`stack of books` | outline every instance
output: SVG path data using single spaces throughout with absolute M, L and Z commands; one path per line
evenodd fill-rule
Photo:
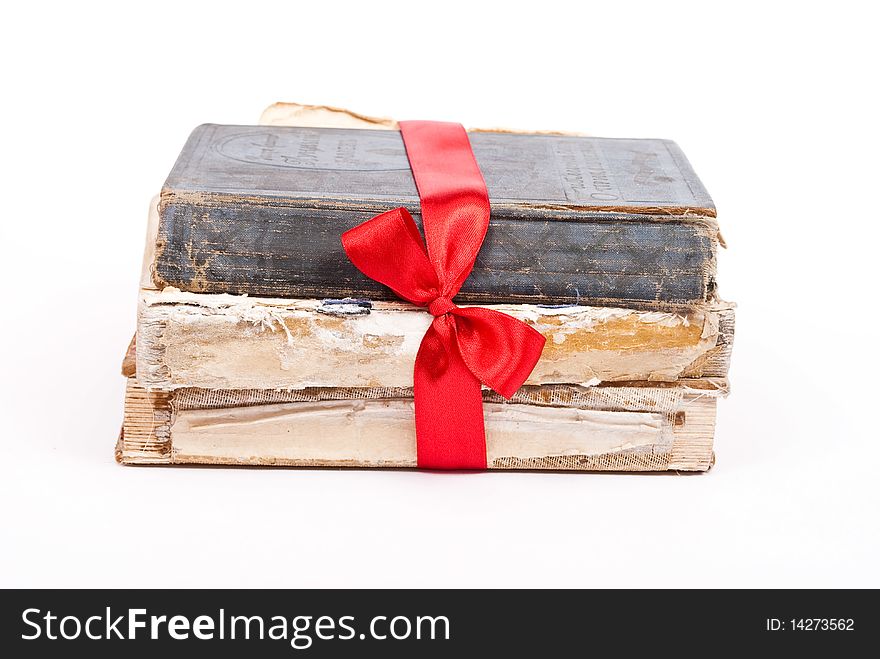
M 405 205 L 419 222 L 419 200 L 400 135 L 392 122 L 368 122 L 369 127 L 326 128 L 286 115 L 265 126 L 202 125 L 193 132 L 150 211 L 136 334 L 122 369 L 127 378 L 123 427 L 116 449 L 117 459 L 124 464 L 201 464 L 378 467 L 416 467 L 416 441 L 412 393 L 415 353 L 433 317 L 362 274 L 346 259 L 340 234 L 385 210 Z M 489 469 L 545 469 L 623 471 L 705 471 L 712 465 L 716 402 L 725 395 L 734 328 L 734 306 L 717 299 L 716 268 L 719 230 L 712 201 L 679 148 L 672 141 L 649 139 L 608 139 L 566 135 L 471 132 L 470 140 L 490 193 L 491 221 L 483 247 L 455 302 L 493 308 L 522 320 L 547 337 L 543 355 L 525 385 L 508 401 L 487 388 L 483 394 Z

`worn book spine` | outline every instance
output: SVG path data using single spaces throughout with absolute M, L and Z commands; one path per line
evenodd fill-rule
M 246 390 L 224 391 L 190 388 L 171 391 L 149 391 L 129 377 L 126 392 L 124 424 L 117 448 L 117 459 L 124 464 L 189 464 L 414 468 L 417 464 L 411 388 L 310 389 L 297 391 Z M 489 469 L 542 469 L 592 471 L 705 471 L 712 465 L 716 399 L 726 393 L 726 380 L 700 379 L 668 386 L 636 384 L 589 388 L 566 386 L 524 387 L 508 403 L 491 391 L 483 392 Z
M 635 216 L 610 221 L 606 218 L 527 223 L 495 214 L 491 218 L 487 236 L 471 273 L 456 297 L 457 301 L 475 303 L 529 303 L 612 304 L 664 309 L 711 300 L 716 290 L 715 227 L 670 219 L 658 222 Z M 184 201 L 169 198 L 162 201 L 163 222 L 158 237 L 159 250 L 154 272 L 156 286 L 171 286 L 187 291 L 285 297 L 366 297 L 378 300 L 398 299 L 392 290 L 366 277 L 350 263 L 341 247 L 340 234 L 372 218 L 379 210 L 332 210 L 261 205 L 247 199 L 206 195 Z M 577 266 L 561 265 L 577 254 Z M 418 208 L 409 208 L 418 223 Z
M 407 387 L 413 385 L 413 367 L 419 345 L 433 318 L 428 312 L 408 304 L 347 299 L 337 300 L 306 300 L 184 293 L 167 289 L 162 292 L 143 290 L 138 313 L 137 368 L 139 384 L 151 388 L 172 389 L 182 387 L 225 389 L 260 388 L 300 389 L 307 387 Z M 665 312 L 581 306 L 495 305 L 491 308 L 524 321 L 546 337 L 546 348 L 526 384 L 578 384 L 586 386 L 615 381 L 672 381 L 683 378 L 726 377 L 734 333 L 734 306 L 719 303 L 685 311 Z
M 473 270 L 456 298 L 461 302 L 612 304 L 656 308 L 703 303 L 714 296 L 718 230 L 713 204 L 678 147 L 668 140 L 613 140 L 564 136 L 476 133 L 471 141 L 487 182 L 493 209 L 488 232 Z M 162 190 L 152 276 L 157 287 L 172 286 L 185 291 L 304 298 L 358 296 L 378 300 L 396 299 L 392 291 L 362 275 L 345 257 L 339 235 L 384 210 L 403 205 L 420 221 L 418 200 L 399 135 L 393 131 L 207 125 L 196 129 Z

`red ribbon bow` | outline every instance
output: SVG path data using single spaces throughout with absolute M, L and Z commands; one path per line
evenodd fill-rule
M 521 321 L 493 310 L 474 307 L 460 308 L 451 301 L 471 271 L 489 225 L 490 208 L 487 190 L 464 128 L 460 124 L 423 121 L 400 122 L 400 129 L 420 198 L 425 239 L 424 243 L 411 214 L 404 207 L 387 211 L 342 234 L 342 244 L 350 260 L 365 275 L 393 289 L 400 297 L 425 308 L 435 317 L 421 342 L 414 367 L 414 391 L 418 465 L 424 469 L 486 469 L 487 460 L 481 390 L 481 382 L 509 399 L 531 373 L 543 349 L 545 337 Z

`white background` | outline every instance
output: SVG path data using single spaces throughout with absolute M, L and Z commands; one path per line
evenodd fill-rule
M 252 0 L 235 5 L 223 3 L 18 3 L 4 10 L 2 39 L 0 278 L 2 297 L 0 384 L 0 586 L 879 586 L 877 281 L 878 191 L 877 21 L 858 3 L 579 3 L 400 3 L 265 3 Z M 739 303 L 730 397 L 719 405 L 716 467 L 703 477 L 501 473 L 456 475 L 403 472 L 120 467 L 112 458 L 122 413 L 121 358 L 134 329 L 137 286 L 148 200 L 158 190 L 190 130 L 201 122 L 255 123 L 264 106 L 279 99 L 336 105 L 369 114 L 459 121 L 467 125 L 582 131 L 605 136 L 675 138 L 715 198 L 728 249 L 720 258 L 721 295 Z

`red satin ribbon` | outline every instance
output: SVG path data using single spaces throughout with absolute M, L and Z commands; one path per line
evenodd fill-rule
M 487 190 L 464 128 L 459 124 L 423 121 L 400 122 L 400 129 L 419 194 L 425 238 L 424 243 L 414 220 L 406 208 L 397 208 L 377 216 L 342 234 L 342 244 L 351 262 L 367 276 L 388 286 L 401 297 L 428 310 L 435 318 L 422 340 L 415 362 L 414 377 L 415 418 L 419 467 L 433 469 L 486 469 L 487 461 L 481 390 L 481 382 L 509 399 L 530 374 L 540 356 L 545 340 L 542 335 L 521 321 L 495 311 L 475 307 L 459 308 L 451 301 L 471 271 L 489 225 L 490 208 Z

